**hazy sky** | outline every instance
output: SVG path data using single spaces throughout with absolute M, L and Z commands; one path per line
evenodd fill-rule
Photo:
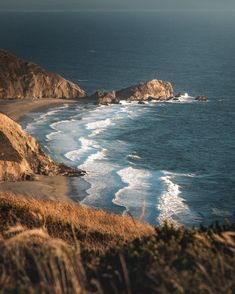
M 235 0 L 0 0 L 0 10 L 62 10 L 103 9 L 168 9 L 207 9 L 212 10 L 216 9 L 227 10 L 235 10 Z

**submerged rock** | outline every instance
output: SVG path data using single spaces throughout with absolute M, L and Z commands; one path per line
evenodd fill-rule
M 198 101 L 204 102 L 208 100 L 206 96 L 200 95 L 196 97 L 195 100 Z
M 0 181 L 10 181 L 29 180 L 33 180 L 36 174 L 51 176 L 57 175 L 76 176 L 83 175 L 85 171 L 83 171 L 68 167 L 63 164 L 56 164 L 49 156 L 45 155 L 41 148 L 35 139 L 22 130 L 21 126 L 5 115 L 0 113 Z
M 105 105 L 113 103 L 119 103 L 120 100 L 135 101 L 147 101 L 151 100 L 166 101 L 172 98 L 173 94 L 173 88 L 170 82 L 163 81 L 159 80 L 150 80 L 152 81 L 143 82 L 133 86 L 123 89 L 102 94 L 98 99 L 97 103 Z
M 0 99 L 13 98 L 23 99 L 24 98 L 65 98 L 72 99 L 86 96 L 85 91 L 75 84 L 54 73 L 51 73 L 41 68 L 37 65 L 33 63 L 25 61 L 2 49 L 0 49 Z

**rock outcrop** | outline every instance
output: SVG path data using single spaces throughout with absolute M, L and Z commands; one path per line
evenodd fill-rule
M 36 174 L 52 176 L 60 174 L 67 176 L 75 176 L 84 175 L 83 171 L 78 170 L 68 167 L 63 164 L 56 164 L 49 156 L 45 155 L 36 140 L 25 132 L 19 125 L 7 116 L 0 113 L 0 181 L 10 181 L 29 180 L 33 179 Z
M 196 101 L 205 102 L 208 100 L 206 96 L 200 95 L 201 96 L 197 96 L 195 99 Z
M 57 98 L 72 99 L 86 96 L 86 92 L 77 85 L 67 80 L 56 74 L 47 71 L 41 68 L 37 65 L 33 63 L 22 60 L 18 58 L 12 54 L 0 48 L 0 99 L 9 99 L 16 98 L 20 99 L 27 98 Z
M 135 101 L 146 101 L 150 100 L 167 101 L 173 97 L 173 88 L 170 82 L 163 81 L 159 80 L 150 80 L 152 81 L 143 82 L 136 85 L 120 90 L 109 92 L 96 92 L 91 98 L 98 98 L 97 103 L 100 104 L 106 105 L 108 104 L 119 103 L 120 100 Z
M 181 92 L 177 93 L 174 97 L 175 98 L 181 98 L 179 97 L 184 96 L 188 94 L 185 92 Z

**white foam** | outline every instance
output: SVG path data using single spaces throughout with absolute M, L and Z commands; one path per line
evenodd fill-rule
M 180 186 L 176 184 L 172 181 L 175 175 L 169 172 L 164 172 L 164 174 L 161 178 L 161 180 L 165 186 L 165 190 L 160 197 L 157 207 L 160 213 L 158 217 L 158 223 L 163 224 L 166 220 L 178 225 L 184 223 L 190 222 L 193 220 L 195 223 L 196 217 L 185 202 L 185 200 L 180 196 L 181 192 L 180 190 Z
M 53 141 L 51 140 L 57 139 L 55 138 L 59 135 L 58 134 L 62 133 L 59 131 L 55 132 L 52 132 L 46 135 L 46 137 L 48 141 Z
M 65 104 L 63 105 L 45 113 L 43 113 L 38 117 L 38 113 L 32 114 L 34 118 L 36 114 L 37 115 L 35 119 L 30 123 L 26 126 L 25 131 L 30 132 L 28 133 L 33 132 L 34 129 L 38 127 L 37 126 L 47 121 L 48 117 L 49 117 L 59 112 L 63 109 L 67 108 L 69 105 L 67 104 Z
M 131 103 L 125 100 L 121 100 L 120 99 L 119 104 L 123 105 L 127 105 Z
M 99 148 L 99 147 L 95 142 L 84 137 L 80 137 L 79 140 L 81 144 L 81 148 L 77 150 L 73 150 L 68 152 L 65 154 L 63 155 L 67 158 L 72 161 L 76 161 L 80 160 L 81 156 L 92 148 Z
M 96 122 L 91 122 L 86 125 L 87 129 L 92 129 L 90 130 L 97 129 L 101 129 L 105 128 L 111 124 L 111 120 L 109 119 L 104 119 L 106 120 L 94 121 Z
M 68 120 L 61 120 L 57 122 L 55 122 L 51 124 L 50 125 L 51 128 L 55 130 L 58 130 L 61 125 L 62 125 L 64 128 L 65 124 L 70 124 L 74 122 L 78 122 L 76 120 L 72 119 Z
M 140 209 L 144 204 L 147 196 L 149 187 L 150 187 L 149 178 L 151 176 L 150 172 L 144 169 L 135 169 L 132 167 L 128 167 L 116 172 L 121 178 L 122 182 L 127 186 L 121 189 L 115 194 L 115 198 L 112 201 L 114 204 L 125 207 L 127 213 L 131 208 L 136 207 Z M 139 217 L 139 209 L 138 211 L 138 215 L 134 215 L 135 217 Z
M 177 100 L 173 99 L 166 101 L 168 103 L 192 103 L 196 102 L 195 99 L 195 97 L 191 96 L 187 93 L 184 94 L 179 97 L 177 97 Z
M 60 135 L 64 133 L 65 129 L 65 125 L 68 125 L 69 129 L 71 129 L 71 123 L 76 121 L 72 119 L 70 120 L 63 120 L 50 124 L 50 128 L 56 131 L 54 132 L 52 132 L 46 135 L 47 140 L 50 141 L 55 140 L 59 137 L 57 136 Z M 62 129 L 61 127 L 62 125 Z M 66 127 L 67 129 L 67 126 Z
M 97 160 L 101 160 L 105 158 L 107 153 L 107 149 L 104 149 L 104 148 L 100 150 L 95 153 L 90 155 L 82 166 L 79 167 L 84 167 L 89 165 L 93 163 L 93 162 Z
M 87 173 L 84 177 L 85 180 L 90 183 L 90 188 L 86 192 L 88 193 L 87 197 L 80 203 L 87 205 L 92 205 L 96 202 L 100 203 L 101 199 L 106 195 L 107 187 L 112 186 L 111 179 L 111 175 L 115 168 L 112 164 L 105 160 L 107 154 L 107 150 L 103 148 L 95 153 L 91 154 L 83 164 L 78 167 L 87 171 Z
M 174 176 L 172 177 L 177 176 L 188 177 L 193 178 L 197 177 L 197 175 L 193 173 L 181 173 L 173 172 L 165 171 L 166 170 L 162 171 L 164 174 L 165 175 Z
M 65 102 L 65 104 L 59 107 L 59 110 L 65 109 L 69 107 L 69 104 L 66 104 Z
M 191 96 L 187 93 L 185 93 L 185 94 L 179 97 L 179 101 L 185 103 L 190 103 L 195 102 L 195 98 Z
M 101 133 L 110 125 L 111 125 L 111 120 L 109 117 L 108 119 L 95 121 L 94 122 L 90 122 L 86 124 L 86 128 L 89 130 L 93 130 L 89 136 L 92 137 L 97 135 Z
M 121 111 L 125 114 L 127 114 L 129 118 L 136 118 L 138 115 L 139 114 L 137 109 L 129 106 L 124 106 L 126 107 L 122 107 Z M 126 116 L 123 117 L 126 118 Z
M 142 158 L 136 154 L 129 154 L 127 157 L 130 159 L 134 160 L 138 160 Z

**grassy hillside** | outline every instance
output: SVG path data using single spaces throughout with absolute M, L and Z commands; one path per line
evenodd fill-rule
M 129 217 L 123 217 L 87 208 L 74 204 L 39 200 L 31 198 L 16 197 L 12 195 L 0 194 L 0 293 L 45 293 L 192 293 L 235 293 L 235 227 L 229 224 L 219 225 L 209 228 L 194 229 L 176 228 L 169 224 L 155 228 L 133 220 Z

